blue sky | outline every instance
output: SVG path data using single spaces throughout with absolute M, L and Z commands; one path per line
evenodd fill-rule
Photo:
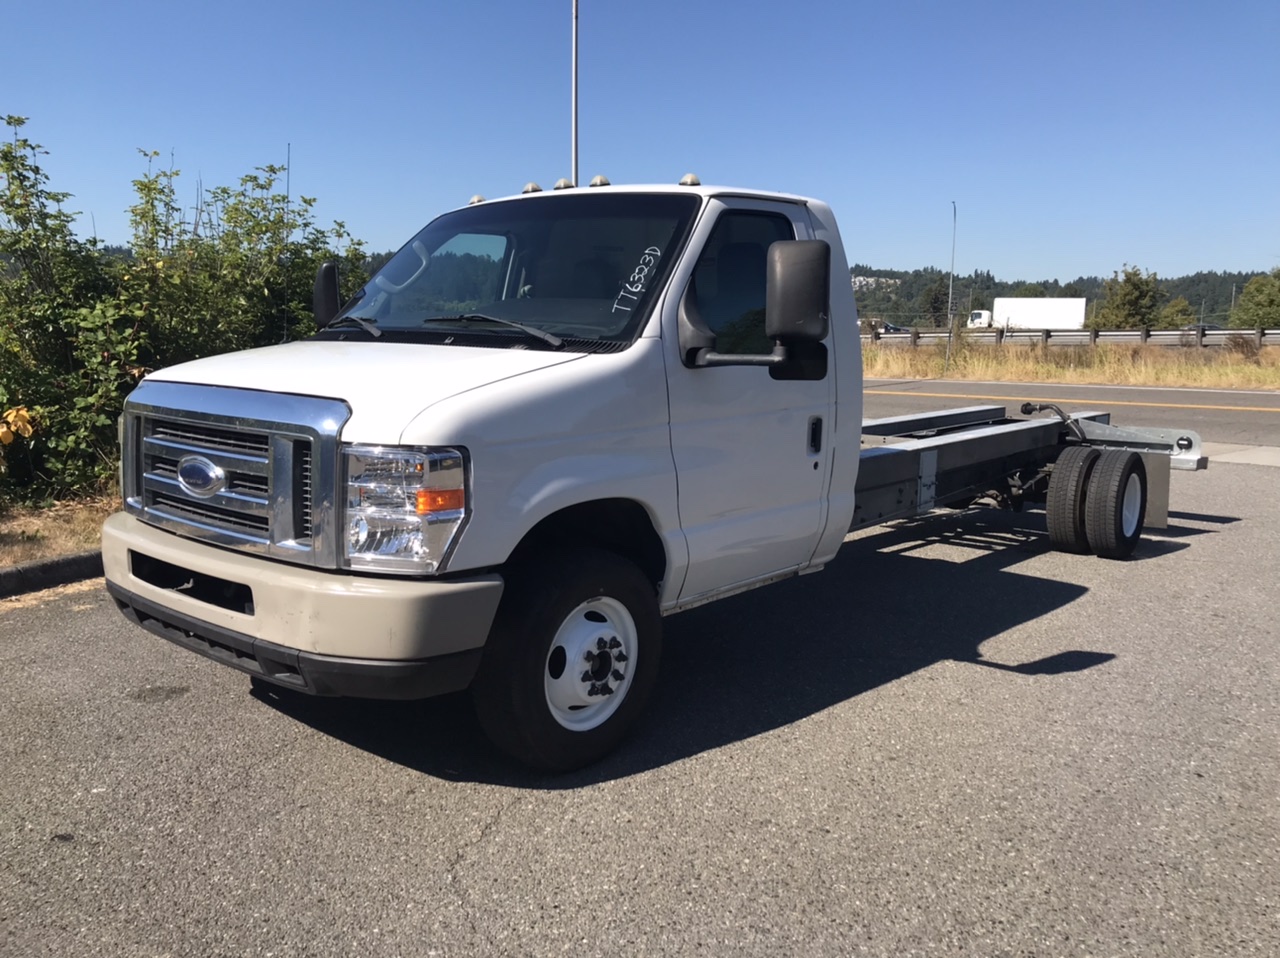
M 1280 6 L 1275 0 L 1069 2 L 865 3 L 833 0 L 733 3 L 705 0 L 580 0 L 580 180 L 605 172 L 614 183 L 674 181 L 691 170 L 708 183 L 782 190 L 820 197 L 836 209 L 850 260 L 888 268 L 949 267 L 953 200 L 958 210 L 955 270 L 989 269 L 1003 280 L 1108 276 L 1128 263 L 1171 277 L 1199 270 L 1267 270 L 1280 265 Z M 320 221 L 341 220 L 373 250 L 398 247 L 429 218 L 475 195 L 507 196 L 532 179 L 547 187 L 570 172 L 571 0 L 393 0 L 338 4 L 323 0 L 224 0 L 218 3 L 44 0 L 7 6 L 0 112 L 30 117 L 25 134 L 51 151 L 44 168 L 107 242 L 127 242 L 131 181 L 146 169 L 138 147 L 173 154 L 183 203 L 194 205 L 196 184 L 231 185 L 254 167 L 291 158 L 291 191 L 316 197 Z

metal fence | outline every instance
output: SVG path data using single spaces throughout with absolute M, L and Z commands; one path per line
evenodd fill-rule
M 1020 345 L 1036 343 L 1051 346 L 1092 346 L 1102 343 L 1138 345 L 1144 344 L 1171 347 L 1222 347 L 1234 340 L 1242 339 L 1257 346 L 1280 345 L 1280 329 L 1114 330 L 1027 330 L 965 329 L 960 332 L 968 343 L 993 345 Z M 863 334 L 864 345 L 874 341 L 888 345 L 912 346 L 946 343 L 948 335 L 947 329 L 925 329 L 915 328 L 905 332 L 876 332 Z

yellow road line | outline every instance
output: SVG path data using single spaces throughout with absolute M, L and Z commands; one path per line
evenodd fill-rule
M 962 394 L 882 389 L 864 389 L 864 394 L 872 394 L 910 397 L 971 399 L 1016 402 L 1026 402 L 1068 404 L 1077 406 L 1092 405 L 1093 401 L 1082 401 L 1078 399 L 1054 398 L 1036 398 L 975 394 Z M 1280 413 L 1280 408 L 1272 407 L 1190 404 L 1157 403 L 1106 399 L 1097 401 L 1098 405 L 1107 406 L 1111 405 L 1192 410 Z

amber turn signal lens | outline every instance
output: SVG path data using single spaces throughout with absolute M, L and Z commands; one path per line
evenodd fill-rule
M 465 506 L 465 491 L 461 489 L 447 489 L 445 490 L 418 490 L 416 494 L 416 512 L 420 515 L 436 512 L 455 511 L 462 510 Z

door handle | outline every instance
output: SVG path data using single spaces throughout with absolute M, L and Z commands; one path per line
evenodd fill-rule
M 823 419 L 819 416 L 810 417 L 808 428 L 808 449 L 811 454 L 817 454 L 821 451 L 822 441 L 822 433 Z

